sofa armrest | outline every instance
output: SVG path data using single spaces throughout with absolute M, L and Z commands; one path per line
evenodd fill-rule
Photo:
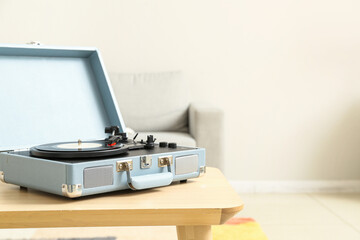
M 189 110 L 189 126 L 190 134 L 195 138 L 197 146 L 200 147 L 206 148 L 206 166 L 216 167 L 223 170 L 223 165 L 224 161 L 223 157 L 224 151 L 224 114 L 222 110 L 207 104 L 195 103 L 191 103 Z

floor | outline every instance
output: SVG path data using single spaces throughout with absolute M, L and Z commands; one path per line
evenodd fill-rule
M 240 194 L 245 204 L 245 209 L 237 215 L 240 217 L 249 217 L 253 218 L 260 224 L 270 240 L 301 240 L 305 239 L 310 240 L 314 239 L 319 240 L 336 240 L 340 239 L 353 240 L 360 240 L 360 193 L 313 193 L 309 194 Z M 59 237 L 65 238 L 80 237 L 117 237 L 117 239 L 146 239 L 150 240 L 161 239 L 176 240 L 176 232 L 174 227 L 145 227 L 141 228 L 135 227 L 128 227 L 116 228 L 112 228 L 60 229 L 32 229 L 10 230 L 0 230 L 0 239 L 28 239 L 32 238 L 41 239 L 49 239 Z
M 337 240 L 341 239 L 352 240 L 360 240 L 360 193 L 313 193 L 309 194 L 240 194 L 246 206 L 244 210 L 237 215 L 243 217 L 252 217 L 261 225 L 263 230 L 270 240 L 302 240 L 306 239 L 327 240 Z

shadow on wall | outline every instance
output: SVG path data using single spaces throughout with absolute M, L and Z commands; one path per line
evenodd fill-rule
M 320 179 L 343 180 L 360 179 L 360 102 L 359 102 L 348 109 L 345 113 L 342 118 L 335 122 L 333 129 L 327 131 L 324 135 L 324 141 L 316 146 L 312 167 L 308 168 L 312 176 L 316 176 Z

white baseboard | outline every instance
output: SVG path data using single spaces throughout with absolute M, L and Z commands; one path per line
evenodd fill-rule
M 325 192 L 329 193 L 334 192 L 343 192 L 345 193 L 360 192 L 360 180 L 350 180 L 328 181 L 230 181 L 229 182 L 235 190 L 239 193 L 294 193 Z

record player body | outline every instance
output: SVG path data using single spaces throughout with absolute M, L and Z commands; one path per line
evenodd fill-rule
M 148 136 L 147 140 L 138 141 L 134 139 L 128 139 L 124 132 L 125 125 L 112 92 L 111 86 L 98 51 L 93 48 L 70 48 L 21 45 L 1 45 L 0 50 L 0 107 L 5 114 L 0 120 L 0 180 L 4 182 L 35 189 L 72 198 L 126 189 L 138 190 L 169 185 L 173 182 L 196 177 L 205 172 L 205 149 L 179 146 L 163 143 L 157 144 L 153 136 Z M 77 140 L 81 138 L 89 141 Z
M 0 154 L 1 168 L 4 182 L 31 188 L 72 198 L 89 195 L 120 190 L 126 189 L 130 188 L 134 190 L 138 190 L 169 185 L 173 182 L 194 178 L 205 172 L 205 153 L 204 149 L 184 147 L 177 147 L 176 149 L 162 148 L 156 143 L 153 149 L 142 149 L 132 150 L 127 153 L 108 157 L 103 157 L 80 159 L 75 158 L 59 159 L 47 159 L 30 156 L 30 150 L 20 151 L 16 151 Z

